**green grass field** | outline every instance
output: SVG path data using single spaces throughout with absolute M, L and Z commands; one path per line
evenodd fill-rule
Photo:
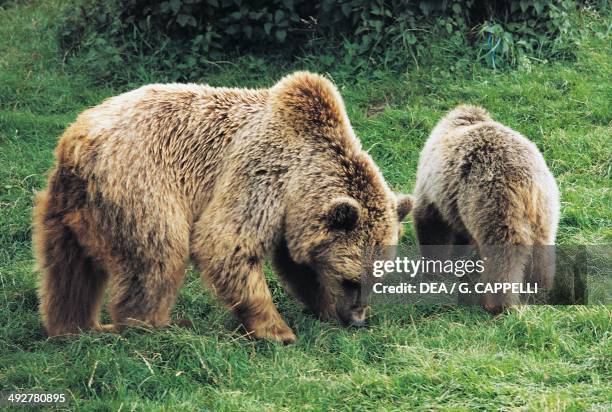
M 95 73 L 80 73 L 64 62 L 48 23 L 58 11 L 51 6 L 18 5 L 0 9 L 0 390 L 31 390 L 69 393 L 69 410 L 378 410 L 610 410 L 612 406 L 612 310 L 611 306 L 527 307 L 494 319 L 477 307 L 407 306 L 375 307 L 367 329 L 345 329 L 312 318 L 269 277 L 276 303 L 298 337 L 298 343 L 289 346 L 243 339 L 237 322 L 201 285 L 197 274 L 189 273 L 173 316 L 193 320 L 194 329 L 171 328 L 159 331 L 131 330 L 121 335 L 88 333 L 67 341 L 47 341 L 37 313 L 36 282 L 30 245 L 33 190 L 43 187 L 58 136 L 80 111 L 110 96 L 146 82 L 163 81 L 164 75 L 135 70 L 134 83 L 120 88 L 95 83 Z M 562 194 L 562 213 L 558 241 L 564 244 L 609 244 L 612 238 L 612 106 L 612 50 L 609 37 L 591 37 L 582 39 L 575 61 L 540 63 L 501 73 L 467 62 L 455 71 L 442 66 L 409 68 L 401 75 L 372 70 L 372 74 L 352 76 L 340 71 L 327 74 L 339 85 L 355 130 L 394 189 L 409 193 L 412 189 L 419 152 L 433 125 L 448 109 L 463 101 L 484 106 L 500 121 L 525 134 L 538 145 L 557 180 Z M 296 69 L 320 70 L 312 58 L 287 66 L 244 57 L 211 70 L 209 77 L 193 80 L 222 86 L 269 86 L 282 75 Z M 409 222 L 405 242 L 415 241 Z

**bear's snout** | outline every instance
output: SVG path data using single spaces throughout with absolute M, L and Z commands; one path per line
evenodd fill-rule
M 349 323 L 350 326 L 361 327 L 365 326 L 366 322 L 365 320 L 366 318 L 366 308 L 364 307 L 362 308 L 357 308 L 352 310 L 350 314 L 350 318 Z

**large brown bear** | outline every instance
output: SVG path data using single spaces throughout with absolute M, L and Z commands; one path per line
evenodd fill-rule
M 213 290 L 235 313 L 253 337 L 289 342 L 296 338 L 274 306 L 262 269 L 265 258 L 271 258 L 279 275 L 299 298 L 322 318 L 357 324 L 363 321 L 366 303 L 358 284 L 364 269 L 364 249 L 397 243 L 400 222 L 410 208 L 407 198 L 400 199 L 391 192 L 371 158 L 362 150 L 349 122 L 339 93 L 328 80 L 305 71 L 285 77 L 272 88 L 260 90 L 217 88 L 193 84 L 149 85 L 110 99 L 84 113 L 65 131 L 56 150 L 57 163 L 50 176 L 47 190 L 38 195 L 34 212 L 34 245 L 42 276 L 39 292 L 43 322 L 50 336 L 103 328 L 97 321 L 103 292 L 109 286 L 112 329 L 136 323 L 166 326 L 189 260 L 193 261 Z
M 559 194 L 555 180 L 536 146 L 519 133 L 493 120 L 484 109 L 472 106 L 459 106 L 446 115 L 433 130 L 421 154 L 417 174 L 413 215 L 416 233 L 424 254 L 439 257 L 448 253 L 435 245 L 475 244 L 486 259 L 482 281 L 489 282 L 519 283 L 527 280 L 538 283 L 540 290 L 551 289 L 554 273 L 554 251 L 550 245 L 554 245 L 559 217 Z M 487 293 L 484 298 L 484 307 L 491 312 L 498 313 L 506 307 L 518 303 L 518 295 L 510 293 Z

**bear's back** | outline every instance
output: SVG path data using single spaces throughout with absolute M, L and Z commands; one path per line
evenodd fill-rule
M 193 84 L 153 84 L 107 99 L 99 105 L 85 111 L 76 120 L 63 134 L 56 150 L 56 155 L 59 164 L 74 169 L 76 173 L 98 191 L 113 198 L 116 203 L 130 203 L 134 197 L 152 198 L 180 196 L 185 199 L 193 199 L 200 190 L 209 191 L 218 175 L 227 148 L 232 142 L 234 135 L 265 111 L 267 102 L 267 90 L 217 88 Z
M 470 226 L 478 227 L 482 221 L 491 222 L 485 216 L 496 213 L 505 216 L 514 212 L 530 209 L 537 204 L 542 205 L 547 210 L 554 210 L 558 201 L 558 191 L 554 178 L 548 169 L 542 155 L 534 144 L 521 134 L 491 119 L 478 120 L 459 124 L 442 124 L 430 137 L 422 154 L 417 177 L 416 195 L 434 203 L 449 222 L 462 221 Z

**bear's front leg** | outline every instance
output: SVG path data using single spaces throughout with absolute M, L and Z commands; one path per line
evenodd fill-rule
M 266 295 L 257 294 L 250 296 L 243 296 L 243 298 L 238 304 L 234 304 L 233 311 L 245 327 L 251 337 L 262 339 L 267 339 L 282 342 L 286 344 L 296 342 L 296 336 L 280 315 L 277 310 L 271 299 L 270 293 L 263 279 Z
M 192 247 L 192 258 L 201 274 L 203 279 L 235 314 L 245 327 L 249 337 L 272 340 L 290 344 L 296 340 L 296 336 L 283 319 L 274 304 L 263 271 L 262 263 L 263 258 L 252 249 L 245 245 L 236 244 L 236 238 L 231 246 L 219 238 L 209 241 L 202 241 L 203 237 L 196 237 Z
M 282 318 L 273 302 L 263 271 L 261 259 L 252 255 L 246 258 L 236 259 L 237 252 L 228 267 L 212 276 L 210 278 L 216 291 L 233 311 L 245 327 L 250 336 L 255 338 L 266 339 L 287 343 L 295 343 L 296 337 L 291 329 Z

